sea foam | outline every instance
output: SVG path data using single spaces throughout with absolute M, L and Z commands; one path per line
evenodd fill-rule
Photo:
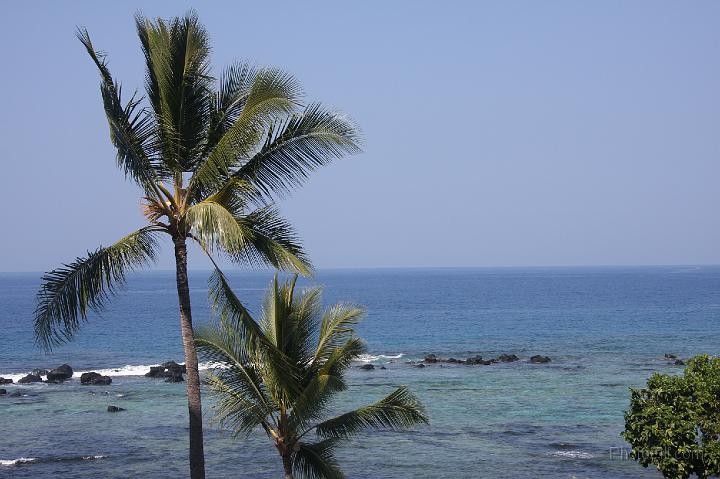
M 30 463 L 37 462 L 37 460 L 39 459 L 30 457 L 30 458 L 21 457 L 19 458 L 10 460 L 6 460 L 0 459 L 0 465 L 5 466 L 14 466 L 14 465 Z
M 358 356 L 357 361 L 365 363 L 375 362 L 380 361 L 384 361 L 403 358 L 404 354 L 400 353 L 396 355 L 382 355 L 384 354 L 376 355 L 365 354 Z
M 98 460 L 107 457 L 103 455 L 90 455 L 88 456 L 70 456 L 48 457 L 43 458 L 31 457 L 22 457 L 15 459 L 10 459 L 6 460 L 0 459 L 0 466 L 13 466 L 37 463 L 60 462 L 85 461 L 86 460 Z
M 148 372 L 152 366 L 160 366 L 159 362 L 158 364 L 136 365 L 127 365 L 120 367 L 111 368 L 89 369 L 74 371 L 73 379 L 78 379 L 83 373 L 90 372 L 95 372 L 105 376 L 117 377 L 138 376 L 143 376 Z M 30 371 L 22 373 L 0 373 L 0 377 L 7 379 L 12 379 L 16 384 L 19 379 L 31 373 Z M 205 363 L 199 363 L 199 370 L 203 371 L 221 366 L 217 363 L 207 362 Z
M 73 379 L 78 379 L 83 373 L 90 372 L 96 372 L 103 376 L 120 377 L 143 376 L 154 366 L 158 366 L 161 364 L 156 364 L 128 365 L 112 368 L 88 369 L 74 371 Z M 381 361 L 386 362 L 390 360 L 399 359 L 405 355 L 401 353 L 396 355 L 374 355 L 366 354 L 360 355 L 357 359 L 358 362 L 368 363 Z M 20 379 L 31 373 L 29 371 L 22 373 L 0 373 L 0 377 L 7 379 L 11 379 L 16 383 Z M 221 363 L 213 362 L 199 363 L 199 370 L 203 371 L 222 367 Z

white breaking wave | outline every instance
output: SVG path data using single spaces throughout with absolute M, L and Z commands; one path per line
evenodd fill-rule
M 105 376 L 115 377 L 132 376 L 142 376 L 149 372 L 151 367 L 160 365 L 160 363 L 156 364 L 144 365 L 127 365 L 115 368 L 91 369 L 79 371 L 74 371 L 73 379 L 78 379 L 83 373 L 90 372 L 95 372 Z M 0 377 L 7 379 L 12 379 L 16 383 L 20 379 L 31 373 L 29 371 L 22 373 L 0 373 Z M 202 371 L 217 367 L 220 365 L 217 363 L 206 362 L 208 363 L 199 363 L 199 370 Z
M 400 359 L 405 355 L 402 353 L 395 355 L 375 355 L 365 354 L 361 355 L 356 359 L 360 362 L 368 363 L 372 362 L 381 361 L 385 361 L 395 359 Z
M 22 457 L 10 460 L 0 460 L 0 466 L 12 466 L 24 464 L 29 464 L 41 462 L 62 461 L 92 460 L 104 459 L 107 456 L 101 455 L 92 455 L 90 456 L 80 456 L 60 457 L 40 458 L 30 457 L 28 458 Z
M 29 463 L 35 462 L 39 459 L 35 458 L 29 458 L 21 457 L 21 458 L 10 460 L 4 460 L 0 459 L 0 465 L 5 466 L 13 466 L 13 465 Z
M 596 456 L 586 452 L 569 450 L 571 451 L 556 451 L 550 454 L 550 455 L 558 457 L 563 457 L 579 459 L 590 459 Z
M 95 372 L 104 376 L 119 377 L 143 376 L 150 371 L 151 367 L 160 365 L 160 363 L 155 364 L 129 365 L 113 368 L 91 369 L 74 371 L 73 379 L 79 379 L 82 374 L 88 372 Z M 385 362 L 402 358 L 405 354 L 402 353 L 394 355 L 387 355 L 381 354 L 377 355 L 363 354 L 358 357 L 357 361 L 364 363 L 379 362 Z M 30 371 L 21 373 L 0 373 L 0 377 L 7 379 L 11 379 L 16 383 L 20 379 L 31 373 Z M 221 363 L 211 362 L 199 363 L 199 370 L 202 371 L 222 367 Z M 40 383 L 30 383 L 34 385 Z

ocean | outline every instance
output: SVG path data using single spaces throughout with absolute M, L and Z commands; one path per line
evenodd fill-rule
M 658 473 L 626 458 L 627 446 L 621 438 L 630 387 L 641 387 L 653 371 L 676 374 L 683 370 L 663 357 L 667 352 L 683 358 L 702 353 L 717 354 L 720 343 L 720 267 L 646 267 L 638 268 L 561 268 L 324 270 L 300 284 L 324 284 L 326 305 L 343 300 L 363 305 L 368 315 L 358 328 L 371 353 L 362 360 L 380 366 L 370 371 L 352 368 L 349 391 L 333 406 L 336 411 L 348 410 L 382 397 L 398 385 L 407 384 L 426 405 L 432 424 L 406 432 L 375 432 L 366 434 L 342 447 L 337 455 L 349 479 L 566 478 L 660 478 Z M 39 274 L 0 272 L 0 376 L 17 379 L 32 369 L 71 364 L 77 375 L 65 384 L 6 385 L 7 392 L 21 395 L 0 397 L 0 478 L 171 478 L 188 477 L 185 387 L 143 377 L 151 365 L 182 358 L 174 272 L 135 273 L 102 314 L 92 316 L 76 339 L 47 355 L 34 346 L 32 319 Z M 246 438 L 234 438 L 212 421 L 212 396 L 204 395 L 206 427 L 205 442 L 208 478 L 282 478 L 278 455 L 261 431 Z M 271 272 L 229 272 L 230 283 L 251 311 L 258 311 L 262 294 L 272 277 Z M 419 369 L 411 364 L 429 354 L 459 358 L 516 354 L 520 362 L 482 366 L 435 364 Z M 207 298 L 207 271 L 190 272 L 194 323 L 212 320 Z M 76 378 L 81 371 L 97 371 L 114 376 L 111 386 L 81 386 Z M 537 354 L 550 356 L 549 364 L 531 364 L 527 359 Z M 126 409 L 114 415 L 106 411 L 108 404 Z

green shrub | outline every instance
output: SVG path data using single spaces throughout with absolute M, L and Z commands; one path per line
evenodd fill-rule
M 622 437 L 632 446 L 631 457 L 646 467 L 653 463 L 665 478 L 686 479 L 693 474 L 702 479 L 720 475 L 720 359 L 702 355 L 690 360 L 682 376 L 655 373 L 649 379 L 645 389 L 631 389 L 631 405 L 625 416 L 625 430 Z

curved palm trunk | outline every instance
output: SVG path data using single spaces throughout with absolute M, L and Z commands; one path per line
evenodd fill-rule
M 179 302 L 181 331 L 187 371 L 187 390 L 189 417 L 189 447 L 190 475 L 191 479 L 204 479 L 205 475 L 201 397 L 197 354 L 193 340 L 191 308 L 187 272 L 187 251 L 185 238 L 174 238 L 176 266 L 176 278 Z

